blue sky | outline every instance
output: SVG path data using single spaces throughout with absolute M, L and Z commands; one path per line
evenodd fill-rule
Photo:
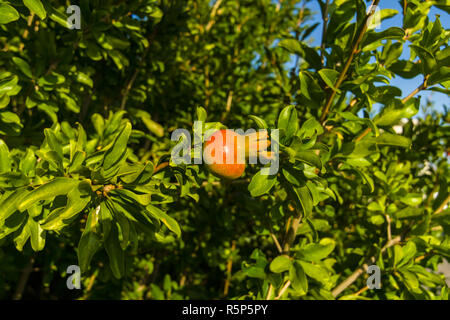
M 379 29 L 375 29 L 378 32 L 393 26 L 402 27 L 402 9 L 398 1 L 389 0 L 381 0 L 379 5 L 380 9 L 395 9 L 399 11 L 399 14 L 391 18 L 382 21 Z M 312 46 L 320 46 L 322 29 L 322 22 L 321 13 L 318 1 L 310 1 L 306 6 L 311 9 L 314 14 L 313 20 L 309 23 L 319 22 L 320 24 L 314 31 L 309 38 L 313 39 Z M 442 93 L 431 91 L 423 91 L 417 95 L 422 96 L 421 105 L 424 105 L 427 99 L 434 101 L 434 108 L 437 110 L 443 110 L 443 104 L 450 108 L 450 97 L 447 95 Z M 411 79 L 406 79 L 396 76 L 390 80 L 390 85 L 395 86 L 401 89 L 403 97 L 407 95 L 421 84 L 423 77 L 421 76 Z M 429 13 L 429 17 L 430 21 L 435 21 L 436 14 L 439 15 L 442 26 L 446 29 L 450 29 L 450 17 L 445 11 L 432 7 Z M 400 59 L 408 59 L 410 50 L 407 43 L 404 48 L 404 51 Z M 417 116 L 424 116 L 422 108 Z

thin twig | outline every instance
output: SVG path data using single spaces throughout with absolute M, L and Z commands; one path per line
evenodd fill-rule
M 301 221 L 302 217 L 301 213 L 296 209 L 295 210 L 295 215 L 290 221 L 290 225 L 284 238 L 284 242 L 282 247 L 283 249 L 282 253 L 288 255 L 291 247 L 296 237 L 296 235 L 299 225 Z M 271 298 L 269 294 L 273 289 L 273 285 L 271 284 L 270 283 L 267 297 Z
M 369 260 L 356 270 L 347 278 L 342 282 L 332 291 L 332 295 L 335 297 L 338 295 L 348 287 L 359 278 L 363 272 L 367 267 L 368 264 L 372 264 L 376 262 L 376 256 L 372 256 Z M 380 254 L 382 255 L 387 249 L 401 242 L 406 236 L 411 229 L 413 224 L 412 224 L 402 232 L 402 234 L 388 241 L 385 245 L 381 250 Z M 432 213 L 435 214 L 440 213 L 445 205 L 450 201 L 450 194 L 437 209 Z
M 149 51 L 152 43 L 156 35 L 156 30 L 158 29 L 154 29 L 154 30 L 148 39 L 148 45 L 146 49 L 145 49 L 139 62 L 135 70 L 127 84 L 125 88 L 125 91 L 122 97 L 120 108 L 122 110 L 126 109 L 125 108 L 129 93 L 131 90 L 139 72 L 140 71 L 142 66 Z
M 232 241 L 231 252 L 229 258 L 227 262 L 226 271 L 227 269 L 227 277 L 225 282 L 223 296 L 225 297 L 228 295 L 230 282 L 231 280 L 231 275 L 233 260 L 233 253 L 236 247 L 236 241 L 234 240 Z
M 450 200 L 450 195 L 447 196 L 447 197 L 436 210 L 434 213 L 435 214 L 437 214 L 443 211 L 444 208 Z
M 271 229 L 270 234 L 276 246 L 279 253 L 281 254 L 283 250 L 282 249 L 282 248 L 277 238 Z M 271 226 L 270 228 L 272 229 Z
M 274 300 L 276 300 L 280 299 L 285 292 L 288 288 L 290 286 L 291 282 L 292 281 L 288 280 L 279 292 L 278 296 L 274 298 L 276 299 Z
M 210 18 L 210 19 L 205 29 L 207 33 L 211 29 L 215 22 L 215 19 L 214 19 L 217 13 L 217 11 L 223 0 L 217 0 L 214 5 L 211 11 Z
M 422 84 L 420 85 L 415 89 L 407 96 L 400 101 L 404 104 L 416 94 L 422 90 L 425 90 L 427 87 L 427 81 L 429 77 L 429 75 L 426 75 Z M 359 141 L 372 131 L 373 130 L 369 127 L 368 127 L 357 137 L 355 138 L 354 142 L 358 142 Z
M 392 240 L 391 227 L 391 220 L 389 215 L 387 214 L 386 213 L 387 227 L 387 233 L 388 241 L 391 241 Z
M 233 90 L 229 91 L 227 98 L 227 102 L 225 111 L 221 118 L 221 122 L 224 122 L 230 112 L 232 104 L 233 94 Z
M 322 17 L 323 21 L 322 42 L 321 40 L 321 62 L 323 66 L 324 64 L 324 59 L 325 45 L 327 30 L 328 16 L 328 12 L 329 0 L 327 0 L 325 6 Z
M 33 269 L 33 265 L 35 261 L 36 254 L 33 254 L 30 258 L 28 263 L 24 269 L 23 269 L 19 279 L 18 284 L 16 288 L 16 290 L 12 298 L 12 300 L 20 300 L 22 297 L 27 283 L 30 275 Z
M 332 295 L 335 297 L 337 296 L 359 278 L 363 273 L 367 266 L 367 265 L 372 264 L 376 261 L 376 256 L 372 256 L 370 259 L 356 270 L 348 277 L 342 282 L 332 291 Z M 383 254 L 388 248 L 393 246 L 401 242 L 402 238 L 402 236 L 397 236 L 386 244 L 381 250 L 381 254 Z
M 367 285 L 354 294 L 356 296 L 357 296 L 369 289 L 369 288 Z
M 266 297 L 266 300 L 270 300 L 270 298 L 274 289 L 273 285 L 271 284 L 270 283 Z

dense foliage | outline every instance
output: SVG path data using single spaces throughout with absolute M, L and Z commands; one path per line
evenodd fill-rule
M 450 31 L 443 28 L 438 17 L 428 18 L 430 7 L 437 6 L 448 19 L 449 1 L 399 1 L 401 12 L 393 9 L 372 10 L 380 1 L 347 0 L 319 1 L 321 13 L 311 13 L 307 2 L 292 0 L 133 0 L 129 1 L 81 0 L 81 29 L 68 29 L 68 1 L 34 0 L 0 1 L 0 8 L 0 298 L 35 298 L 129 299 L 449 299 L 449 291 L 443 276 L 436 273 L 437 265 L 450 256 L 449 164 L 448 159 L 449 113 L 429 110 L 413 120 L 421 107 L 420 90 L 434 90 L 449 95 L 450 75 Z M 274 175 L 261 175 L 261 165 L 249 165 L 240 180 L 220 181 L 200 164 L 174 164 L 170 152 L 178 142 L 170 140 L 174 129 L 186 129 L 193 135 L 195 121 L 203 121 L 201 129 L 242 128 L 279 129 L 279 171 Z M 393 77 L 414 78 L 420 76 L 424 82 L 411 94 L 389 84 Z M 82 273 L 82 290 L 69 290 L 66 285 L 68 265 L 79 265 Z M 381 289 L 366 290 L 367 266 L 375 264 L 381 269 Z M 379 31 L 373 26 L 374 14 L 382 21 L 402 14 L 404 24 Z M 324 22 L 320 47 L 312 46 L 313 14 L 320 14 Z M 410 51 L 409 59 L 399 58 L 406 49 Z

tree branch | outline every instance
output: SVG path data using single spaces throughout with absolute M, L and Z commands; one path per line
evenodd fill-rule
M 33 254 L 30 258 L 29 262 L 23 270 L 20 276 L 16 290 L 12 298 L 12 300 L 20 300 L 22 297 L 31 272 L 32 272 L 36 254 Z
M 351 64 L 365 33 L 367 29 L 367 22 L 370 17 L 374 14 L 375 10 L 371 10 L 366 16 L 360 32 L 351 50 L 350 55 L 343 69 L 334 85 L 335 89 L 339 89 L 340 86 L 344 80 L 347 72 Z M 322 110 L 322 113 L 320 118 L 320 122 L 323 123 L 325 120 L 330 110 L 331 105 L 336 94 L 336 92 L 333 88 Z M 371 7 L 377 6 L 380 0 L 373 0 Z
M 367 267 L 367 265 L 375 263 L 376 259 L 376 256 L 373 256 L 369 259 L 361 266 L 342 282 L 332 291 L 332 295 L 335 297 L 337 296 L 343 291 L 357 280 L 363 273 Z M 388 248 L 393 246 L 401 242 L 402 238 L 402 236 L 397 236 L 386 244 L 381 250 L 381 254 L 383 254 Z
M 232 255 L 236 247 L 236 241 L 234 240 L 233 239 L 232 243 L 230 256 L 227 262 L 226 271 L 227 269 L 227 277 L 225 282 L 223 296 L 225 297 L 228 295 L 229 287 L 231 279 L 231 275 L 233 260 L 233 255 Z
M 327 0 L 325 6 L 322 17 L 323 21 L 322 37 L 321 46 L 321 54 L 320 56 L 322 65 L 324 65 L 324 57 L 325 45 L 327 30 L 328 16 L 328 12 L 329 0 Z
M 427 81 L 429 77 L 429 75 L 426 75 L 422 84 L 420 85 L 415 89 L 407 96 L 400 101 L 404 104 L 409 100 L 415 95 L 422 90 L 425 90 L 427 87 Z M 372 129 L 369 127 L 368 127 L 357 137 L 355 138 L 354 142 L 358 142 L 359 141 L 363 138 L 369 133 L 370 133 Z
M 368 264 L 373 264 L 376 260 L 376 256 L 372 256 L 369 260 L 356 270 L 347 278 L 342 282 L 332 291 L 332 295 L 335 297 L 338 295 L 357 280 L 367 267 Z M 407 234 L 411 229 L 413 225 L 411 225 L 403 231 L 402 234 L 390 240 L 388 240 L 384 247 L 381 250 L 381 255 L 389 248 L 401 242 L 405 238 Z M 450 194 L 443 202 L 434 212 L 433 214 L 440 213 L 445 205 L 450 201 Z
M 210 19 L 205 29 L 207 33 L 210 29 L 211 29 L 215 22 L 215 19 L 214 19 L 217 13 L 217 11 L 223 0 L 217 0 L 214 5 L 211 11 L 210 18 Z
M 129 93 L 135 81 L 143 63 L 144 63 L 146 57 L 150 49 L 152 41 L 153 41 L 156 35 L 156 27 L 150 36 L 149 35 L 148 41 L 149 43 L 147 47 L 144 51 L 142 55 L 141 59 L 136 67 L 134 72 L 130 78 L 125 88 L 125 91 L 122 97 L 120 108 L 122 110 L 126 109 L 125 108 Z
M 279 293 L 275 299 L 276 300 L 280 299 L 285 292 L 288 288 L 290 286 L 291 282 L 292 281 L 288 280 L 279 292 Z

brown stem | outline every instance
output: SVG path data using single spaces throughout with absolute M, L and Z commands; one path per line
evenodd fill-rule
M 422 84 L 420 85 L 415 89 L 407 96 L 400 101 L 404 104 L 416 94 L 422 90 L 425 90 L 427 87 L 427 81 L 429 77 L 429 75 L 426 75 Z M 369 127 L 368 127 L 357 137 L 356 137 L 354 141 L 357 142 L 361 140 L 363 138 L 369 133 L 370 133 L 372 129 Z
M 157 29 L 154 29 L 154 30 L 150 36 L 149 35 L 148 41 L 149 43 L 147 47 L 144 51 L 142 55 L 141 59 L 139 63 L 127 84 L 125 88 L 125 91 L 122 97 L 120 108 L 122 110 L 126 109 L 125 108 L 129 93 L 131 90 L 139 72 L 141 68 L 150 49 L 152 43 L 156 35 L 156 33 Z
M 376 256 L 372 256 L 369 260 L 356 270 L 347 278 L 342 282 L 332 291 L 332 295 L 335 297 L 338 295 L 358 279 L 367 267 L 368 264 L 373 264 L 376 260 Z M 412 224 L 402 232 L 402 234 L 396 237 L 391 240 L 388 240 L 384 247 L 381 250 L 381 255 L 389 248 L 401 242 L 412 228 Z M 434 212 L 434 214 L 440 213 L 445 205 L 450 201 L 450 194 L 443 202 Z
M 221 118 L 221 122 L 224 122 L 230 112 L 232 104 L 233 94 L 233 90 L 229 91 L 227 98 L 226 110 L 225 111 Z
M 276 300 L 280 299 L 285 292 L 288 288 L 290 286 L 291 282 L 292 281 L 288 280 L 279 292 L 279 293 L 275 299 Z
M 323 66 L 324 64 L 324 57 L 325 45 L 327 30 L 328 16 L 328 12 L 329 0 L 326 1 L 326 2 L 324 11 L 322 16 L 323 22 L 322 38 L 321 45 L 321 62 Z
M 228 295 L 230 282 L 231 280 L 231 275 L 233 260 L 233 255 L 232 255 L 236 247 L 236 242 L 234 239 L 232 242 L 231 253 L 229 258 L 227 262 L 227 268 L 226 266 L 227 273 L 227 277 L 225 282 L 223 295 L 224 295 L 225 298 Z
M 160 163 L 155 169 L 154 168 L 153 175 L 162 170 L 169 165 L 169 162 L 164 162 Z
M 335 297 L 339 295 L 339 294 L 352 284 L 361 276 L 367 267 L 367 265 L 375 263 L 376 259 L 376 256 L 372 256 L 370 259 L 356 270 L 348 277 L 342 282 L 334 289 L 333 288 L 332 295 Z M 383 254 L 388 248 L 393 246 L 401 242 L 402 238 L 402 236 L 397 236 L 386 244 L 381 250 L 381 254 Z
M 369 289 L 369 288 L 367 285 L 354 294 L 356 296 L 357 296 Z
M 447 196 L 447 197 L 436 210 L 434 213 L 435 214 L 437 214 L 443 211 L 443 209 L 445 206 L 450 200 L 450 195 Z
M 30 275 L 33 269 L 33 265 L 35 261 L 36 254 L 33 254 L 30 258 L 29 262 L 23 270 L 20 276 L 16 290 L 12 298 L 12 300 L 19 300 L 21 299 Z
M 291 247 L 296 237 L 296 235 L 302 216 L 300 212 L 296 209 L 295 213 L 295 215 L 292 219 L 289 228 L 287 229 L 287 233 L 284 239 L 283 249 L 282 253 L 288 255 Z M 267 295 L 266 300 L 270 300 L 271 293 L 273 290 L 273 285 L 271 284 L 270 283 Z
M 211 29 L 215 22 L 215 19 L 214 19 L 217 13 L 217 11 L 223 0 L 217 0 L 214 5 L 211 11 L 210 18 L 210 19 L 205 29 L 207 33 L 210 29 Z

